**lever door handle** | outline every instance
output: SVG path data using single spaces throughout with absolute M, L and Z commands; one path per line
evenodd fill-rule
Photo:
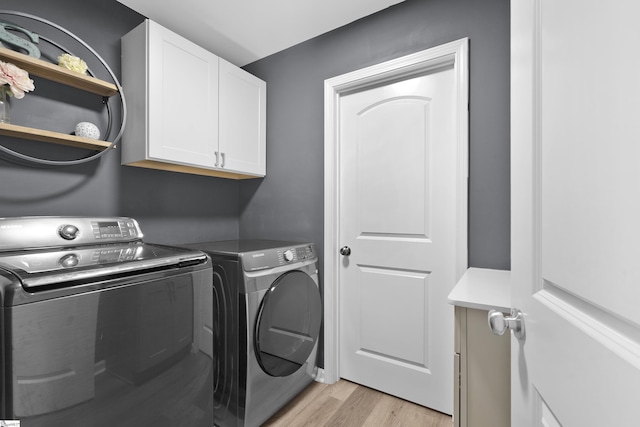
M 339 250 L 340 254 L 344 256 L 348 256 L 351 254 L 351 250 L 350 247 L 346 246 L 344 246 Z
M 524 318 L 520 310 L 512 308 L 511 311 L 511 316 L 505 317 L 502 312 L 495 310 L 488 311 L 488 320 L 489 326 L 492 332 L 497 335 L 503 335 L 507 329 L 511 329 L 518 340 L 524 340 L 525 336 Z

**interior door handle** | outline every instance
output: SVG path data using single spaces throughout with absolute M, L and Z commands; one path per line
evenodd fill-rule
M 349 256 L 351 253 L 351 249 L 347 246 L 343 246 L 339 251 L 341 255 L 345 256 Z
M 497 335 L 503 335 L 507 329 L 511 329 L 518 340 L 524 340 L 525 336 L 525 332 L 524 319 L 521 311 L 512 307 L 511 312 L 511 316 L 505 317 L 502 312 L 495 310 L 488 311 L 488 320 L 489 326 L 492 332 Z

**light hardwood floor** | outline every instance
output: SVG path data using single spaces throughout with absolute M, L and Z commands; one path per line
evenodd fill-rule
M 394 426 L 411 427 L 415 426 L 426 427 L 452 427 L 452 418 L 441 413 L 351 382 L 342 379 L 336 383 L 330 385 L 314 382 L 292 401 L 266 422 L 263 426 L 273 427 L 298 426 L 357 427 L 364 426 L 371 427 Z

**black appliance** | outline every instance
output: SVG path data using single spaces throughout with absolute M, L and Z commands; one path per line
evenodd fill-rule
M 201 302 L 211 298 L 213 277 L 210 260 L 206 254 L 196 250 L 144 243 L 139 225 L 131 218 L 42 217 L 0 218 L 0 259 L 1 395 L 0 420 L 21 420 L 21 427 L 206 426 L 213 426 L 213 383 L 211 339 L 212 305 Z
M 203 251 L 211 257 L 214 272 L 213 293 L 213 348 L 215 424 L 221 427 L 258 427 L 294 398 L 316 378 L 318 342 L 322 319 L 322 305 L 318 282 L 318 260 L 315 244 L 265 240 L 231 240 L 225 241 L 193 243 L 186 247 Z

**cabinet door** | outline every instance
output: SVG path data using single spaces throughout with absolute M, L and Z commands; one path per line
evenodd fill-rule
M 189 41 L 151 21 L 148 21 L 148 131 L 148 158 L 214 168 L 218 143 L 218 57 Z
M 266 83 L 258 78 L 220 58 L 219 94 L 220 122 L 220 161 L 219 166 L 225 170 L 260 176 L 266 175 L 266 157 L 265 153 L 266 143 Z

